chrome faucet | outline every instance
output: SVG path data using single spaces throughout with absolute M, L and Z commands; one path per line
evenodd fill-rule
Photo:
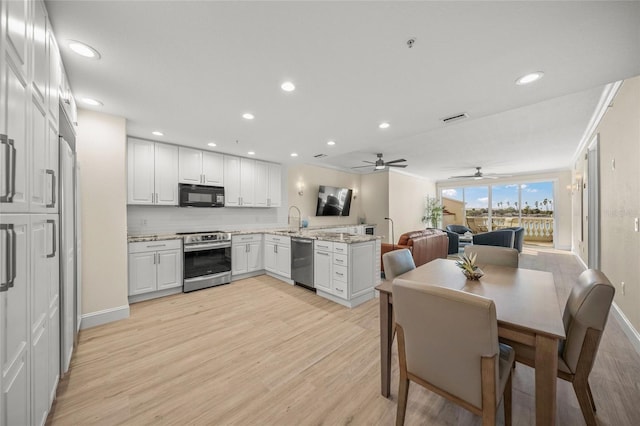
M 301 223 L 301 212 L 299 208 L 297 206 L 293 205 L 289 207 L 288 214 L 288 225 L 292 224 L 291 223 L 291 218 L 290 213 L 292 208 L 293 209 L 297 210 L 298 214 L 298 226 L 297 230 L 299 231 L 302 228 Z

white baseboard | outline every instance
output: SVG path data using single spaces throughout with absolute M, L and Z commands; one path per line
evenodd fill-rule
M 623 331 L 630 341 L 635 350 L 640 354 L 640 334 L 634 327 L 615 302 L 614 301 L 612 305 L 613 309 L 612 313 L 621 327 Z M 579 255 L 574 251 L 573 253 L 578 261 L 580 262 L 584 269 L 588 269 L 588 267 Z
M 637 352 L 640 354 L 640 333 L 636 330 L 622 311 L 614 301 L 613 305 L 613 314 L 623 330 L 626 336 L 629 338 L 630 342 Z
M 130 315 L 129 305 L 124 305 L 122 306 L 103 310 L 82 315 L 81 329 L 85 329 L 112 322 L 128 318 Z
M 572 246 L 570 245 L 557 245 L 554 249 L 567 251 L 572 251 Z

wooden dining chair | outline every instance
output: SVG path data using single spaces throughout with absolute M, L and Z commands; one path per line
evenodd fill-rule
M 572 289 L 564 309 L 563 318 L 566 340 L 560 343 L 557 377 L 572 383 L 577 398 L 585 421 L 588 426 L 593 426 L 597 425 L 595 417 L 596 408 L 592 392 L 588 380 L 589 375 L 592 369 L 614 296 L 615 289 L 608 279 L 601 271 L 591 269 L 583 272 Z M 513 347 L 516 353 L 516 361 L 535 368 L 535 352 L 532 348 L 518 343 L 505 340 L 504 342 Z
M 397 276 L 416 268 L 410 249 L 402 249 L 400 250 L 396 250 L 385 253 L 382 257 L 384 267 L 385 279 L 392 280 Z
M 511 248 L 492 246 L 475 245 L 465 246 L 464 252 L 468 257 L 472 254 L 476 254 L 476 263 L 480 265 L 485 264 L 490 264 L 502 266 L 506 266 L 514 268 L 518 268 L 519 258 L 519 254 L 517 249 Z
M 509 346 L 499 344 L 495 304 L 491 299 L 456 290 L 431 285 L 410 283 L 399 278 L 394 281 L 392 289 L 398 336 L 398 353 L 400 372 L 396 426 L 403 425 L 406 412 L 409 383 L 414 382 L 482 417 L 482 425 L 495 425 L 499 401 L 504 398 L 505 424 L 511 426 L 511 368 L 514 362 L 514 352 Z

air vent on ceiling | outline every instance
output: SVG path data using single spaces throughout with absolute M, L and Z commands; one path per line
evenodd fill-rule
M 447 117 L 442 119 L 443 122 L 446 123 L 450 123 L 454 121 L 456 121 L 467 118 L 469 117 L 467 113 L 463 113 L 459 114 Z
M 317 154 L 313 156 L 315 157 L 313 158 L 322 158 L 328 156 L 325 154 Z

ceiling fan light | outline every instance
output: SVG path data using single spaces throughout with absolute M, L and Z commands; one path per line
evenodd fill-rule
M 375 170 L 381 170 L 385 169 L 385 165 L 376 165 L 375 168 Z

